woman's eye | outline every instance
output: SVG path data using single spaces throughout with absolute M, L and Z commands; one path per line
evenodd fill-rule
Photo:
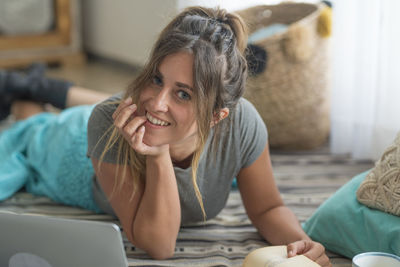
M 182 90 L 178 91 L 178 97 L 184 100 L 190 100 L 191 98 L 190 94 L 189 94 L 186 92 Z
M 154 76 L 153 79 L 153 81 L 152 81 L 155 85 L 160 86 L 162 86 L 162 81 L 160 77 L 156 76 Z

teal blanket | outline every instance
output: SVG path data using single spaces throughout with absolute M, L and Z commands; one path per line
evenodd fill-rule
M 77 206 L 99 212 L 100 210 L 92 198 L 92 179 L 94 172 L 90 159 L 86 156 L 87 146 L 87 122 L 94 106 L 79 106 L 64 110 L 60 114 L 48 113 L 42 113 L 16 123 L 8 129 L 0 133 L 0 201 L 10 197 L 25 186 L 26 191 L 36 195 L 46 196 L 57 202 L 73 206 Z

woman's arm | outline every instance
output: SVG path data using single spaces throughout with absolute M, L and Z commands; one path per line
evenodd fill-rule
M 142 124 L 147 120 L 143 117 L 133 115 L 136 109 L 129 101 L 120 104 L 113 116 L 115 126 L 136 152 L 145 155 L 146 159 L 145 181 L 139 184 L 135 194 L 132 199 L 133 188 L 132 175 L 127 167 L 126 176 L 120 192 L 118 184 L 115 191 L 112 195 L 114 184 L 121 177 L 122 169 L 116 174 L 117 164 L 103 163 L 97 168 L 98 160 L 92 159 L 93 165 L 101 186 L 106 194 L 127 235 L 128 239 L 136 246 L 144 250 L 155 259 L 164 259 L 172 256 L 174 252 L 176 241 L 180 226 L 181 214 L 179 196 L 175 175 L 169 152 L 169 146 L 165 145 L 158 147 L 149 147 L 142 142 L 145 130 Z
M 136 242 L 143 244 L 142 248 L 148 252 L 153 258 L 162 259 L 168 258 L 172 256 L 174 252 L 178 233 L 180 228 L 181 214 L 180 203 L 178 189 L 171 159 L 169 153 L 158 156 L 147 156 L 146 161 L 146 183 L 144 191 L 133 227 L 133 233 Z
M 180 225 L 180 206 L 175 177 L 171 177 L 166 168 L 156 162 L 152 163 L 148 161 L 148 165 L 146 177 L 146 184 L 140 183 L 136 189 L 137 190 L 132 198 L 133 187 L 132 176 L 129 169 L 127 169 L 125 182 L 119 191 L 118 186 L 113 194 L 112 193 L 116 179 L 115 172 L 118 165 L 109 163 L 103 162 L 98 170 L 98 160 L 92 159 L 97 178 L 103 190 L 109 199 L 110 203 L 120 222 L 129 241 L 136 246 L 144 250 L 152 257 L 156 259 L 164 259 L 172 256 L 174 252 L 176 240 Z M 122 176 L 122 166 L 120 166 L 118 177 Z
M 304 254 L 321 265 L 330 267 L 329 258 L 325 255 L 323 246 L 318 243 L 311 240 L 302 229 L 295 215 L 284 205 L 273 176 L 268 146 L 268 143 L 264 150 L 257 160 L 248 167 L 242 169 L 239 173 L 237 179 L 238 185 L 248 216 L 254 225 L 265 239 L 273 245 L 279 245 L 286 244 L 292 253 L 288 252 L 289 256 L 293 256 L 297 254 Z M 307 247 L 303 246 L 307 243 Z

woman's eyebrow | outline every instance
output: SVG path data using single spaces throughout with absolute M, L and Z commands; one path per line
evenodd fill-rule
M 188 85 L 184 83 L 178 82 L 174 83 L 179 87 L 181 88 L 185 88 L 190 90 L 193 91 L 193 88 Z
M 186 84 L 181 82 L 175 82 L 175 85 L 181 88 L 183 88 L 193 91 L 193 88 Z M 163 80 L 164 78 L 164 77 L 161 72 L 160 72 L 157 68 L 156 73 L 159 77 L 159 78 Z
M 155 71 L 157 76 L 159 76 L 159 78 L 163 79 L 163 75 L 161 73 L 157 68 L 156 71 Z

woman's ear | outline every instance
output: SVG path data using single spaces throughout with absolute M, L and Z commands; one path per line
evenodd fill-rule
M 218 113 L 214 113 L 214 117 L 212 121 L 211 122 L 211 127 L 212 127 L 219 123 L 219 122 L 227 117 L 228 117 L 229 113 L 229 109 L 227 108 L 222 108 Z

